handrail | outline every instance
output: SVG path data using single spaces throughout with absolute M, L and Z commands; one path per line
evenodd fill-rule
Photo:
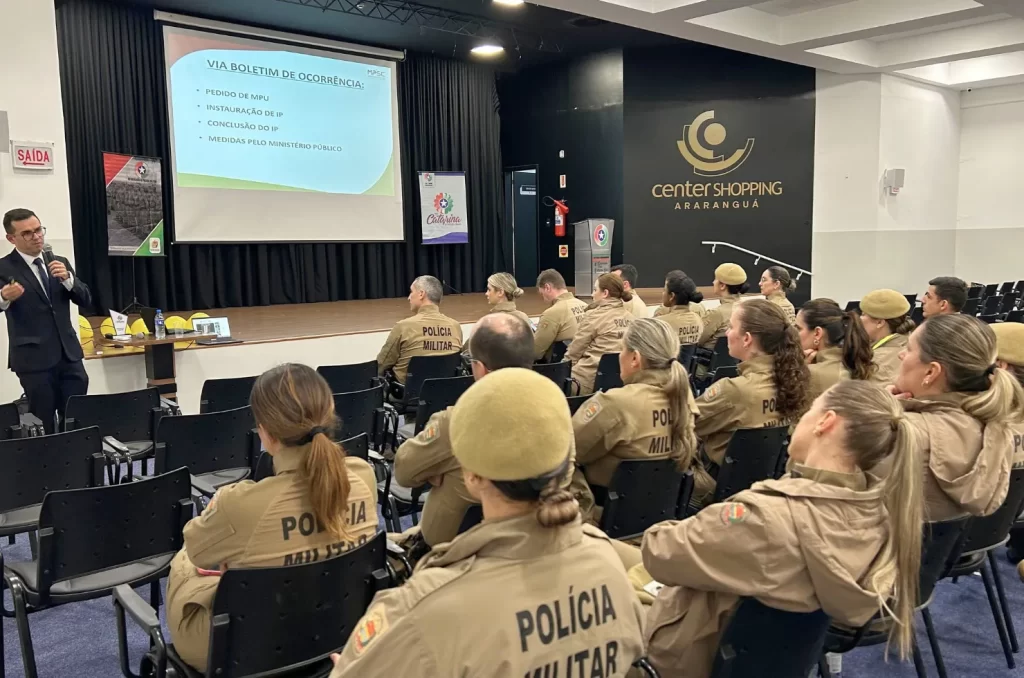
M 800 280 L 803 274 L 810 276 L 814 276 L 812 272 L 805 270 L 801 268 L 763 254 L 758 253 L 731 243 L 716 241 L 702 241 L 701 245 L 711 245 L 713 254 L 719 245 L 732 248 L 750 255 L 756 257 L 754 264 L 756 265 L 762 258 L 798 272 L 795 280 Z

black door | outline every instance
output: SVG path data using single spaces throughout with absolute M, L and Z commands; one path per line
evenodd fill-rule
M 512 170 L 512 214 L 514 254 L 514 273 L 518 285 L 523 288 L 535 286 L 538 273 L 538 219 L 537 174 L 536 168 Z

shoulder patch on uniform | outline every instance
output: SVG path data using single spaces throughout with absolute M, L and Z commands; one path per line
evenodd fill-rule
M 583 416 L 584 422 L 589 422 L 594 419 L 599 412 L 604 408 L 598 399 L 593 398 L 587 402 L 584 408 Z
M 389 627 L 384 604 L 378 604 L 372 606 L 362 618 L 353 635 L 354 651 L 357 656 L 361 655 L 373 642 L 377 638 L 387 631 Z
M 429 442 L 435 440 L 439 434 L 439 427 L 437 423 L 431 420 L 421 434 L 424 442 Z
M 715 398 L 720 394 L 722 381 L 716 382 L 709 387 L 702 396 L 704 400 L 709 401 Z
M 725 526 L 729 526 L 745 522 L 749 515 L 749 511 L 743 503 L 735 502 L 728 502 L 723 505 L 720 515 L 722 522 Z

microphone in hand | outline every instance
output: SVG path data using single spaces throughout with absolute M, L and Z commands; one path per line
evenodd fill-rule
M 69 277 L 70 273 L 62 262 L 55 257 L 52 246 L 48 243 L 43 245 L 42 256 L 44 262 L 51 276 L 61 281 L 65 280 Z

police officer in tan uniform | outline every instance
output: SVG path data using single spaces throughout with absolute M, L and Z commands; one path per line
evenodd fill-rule
M 540 316 L 534 337 L 534 359 L 539 361 L 549 359 L 554 342 L 570 342 L 574 337 L 578 328 L 578 322 L 585 312 L 587 304 L 568 291 L 563 276 L 553 268 L 541 272 L 537 280 L 537 288 L 542 297 L 550 306 Z
M 856 311 L 843 312 L 833 299 L 820 298 L 808 301 L 798 313 L 795 324 L 810 373 L 810 399 L 816 398 L 837 382 L 846 379 L 868 380 L 875 372 L 871 342 Z
M 636 318 L 650 317 L 650 313 L 646 304 L 639 296 L 635 289 L 638 279 L 638 272 L 635 266 L 628 264 L 622 264 L 611 267 L 610 272 L 618 277 L 622 280 L 624 289 L 631 294 L 632 298 L 628 301 L 624 300 L 624 304 L 633 314 Z
M 621 352 L 623 332 L 637 317 L 623 304 L 631 300 L 631 294 L 623 288 L 623 280 L 610 272 L 600 276 L 595 282 L 593 303 L 580 322 L 577 333 L 565 356 L 573 363 L 572 375 L 581 385 L 581 394 L 589 394 L 593 392 L 599 361 L 604 354 Z
M 390 369 L 400 384 L 404 384 L 411 358 L 417 356 L 439 355 L 457 353 L 462 349 L 463 335 L 460 323 L 440 312 L 438 306 L 442 298 L 442 284 L 432 276 L 420 276 L 414 280 L 410 288 L 409 303 L 415 315 L 396 323 L 377 357 L 378 369 L 381 376 Z
M 666 321 L 677 333 L 680 343 L 684 345 L 697 345 L 703 332 L 704 324 L 699 315 L 692 310 L 694 304 L 700 305 L 704 295 L 696 289 L 694 281 L 682 271 L 676 270 L 667 273 L 663 295 L 662 305 L 654 316 Z
M 604 533 L 581 523 L 574 499 L 558 485 L 569 470 L 570 420 L 565 396 L 552 381 L 530 370 L 511 368 L 496 371 L 475 383 L 459 400 L 452 413 L 449 433 L 454 454 L 465 471 L 467 490 L 482 503 L 484 522 L 427 555 L 403 587 L 379 592 L 336 660 L 332 678 L 379 676 L 481 676 L 505 678 L 540 675 L 624 676 L 633 662 L 642 655 L 642 607 L 634 595 L 619 559 Z
M 997 365 L 1017 379 L 1018 383 L 1024 386 L 1024 324 L 1013 322 L 1005 322 L 989 325 L 996 336 L 997 344 Z M 1010 424 L 1013 446 L 1012 467 L 1015 469 L 1024 466 L 1024 418 Z M 1009 548 L 1009 556 L 1015 563 L 1024 551 L 1024 530 L 1015 527 L 1011 532 Z M 1024 566 L 1018 565 L 1018 573 L 1024 580 Z
M 892 384 L 900 370 L 900 355 L 907 348 L 909 334 L 914 330 L 914 322 L 909 318 L 910 305 L 905 296 L 894 290 L 888 289 L 879 289 L 869 293 L 862 298 L 860 305 L 862 323 L 872 343 L 873 360 L 877 368 L 873 377 L 875 381 L 884 385 Z
M 742 429 L 788 426 L 802 414 L 808 405 L 807 393 L 809 378 L 797 332 L 777 305 L 765 300 L 752 300 L 739 305 L 731 315 L 728 335 L 730 355 L 740 361 L 738 377 L 718 380 L 696 400 L 699 413 L 695 431 L 704 443 L 705 472 L 696 475 L 694 497 L 700 503 L 706 502 L 713 494 L 719 466 L 723 463 L 726 449 L 735 431 Z
M 823 611 L 838 623 L 859 628 L 886 605 L 898 623 L 890 624 L 891 641 L 904 659 L 913 647 L 914 598 L 907 596 L 890 603 L 894 591 L 914 590 L 919 575 L 922 525 L 921 484 L 911 481 L 921 470 L 912 444 L 913 432 L 897 401 L 878 385 L 862 381 L 844 381 L 818 399 L 796 428 L 789 450 L 795 464 L 791 475 L 758 483 L 725 502 L 709 506 L 688 520 L 659 523 L 644 533 L 641 573 L 663 585 L 647 617 L 646 632 L 648 658 L 664 678 L 708 678 L 722 632 L 743 597 L 753 597 L 765 605 L 793 612 Z M 892 482 L 887 487 L 869 472 L 883 459 L 893 468 Z
M 485 295 L 491 308 L 490 313 L 510 313 L 523 319 L 529 325 L 531 320 L 528 315 L 518 310 L 514 300 L 522 296 L 524 292 L 517 285 L 513 275 L 501 271 L 490 276 L 487 281 L 487 288 Z
M 587 481 L 592 485 L 608 488 L 621 459 L 677 459 L 680 470 L 688 470 L 695 458 L 696 446 L 694 427 L 696 408 L 685 369 L 678 361 L 679 341 L 675 331 L 661 319 L 643 318 L 637 320 L 626 330 L 623 349 L 618 356 L 623 387 L 596 394 L 582 405 L 573 417 L 578 464 L 584 467 Z
M 747 276 L 745 272 L 739 265 L 732 263 L 723 263 L 715 269 L 714 291 L 720 301 L 719 306 L 708 310 L 706 315 L 703 319 L 704 326 L 699 342 L 704 348 L 713 349 L 718 339 L 724 336 L 729 328 L 731 315 L 742 294 L 746 293 L 748 289 L 746 282 Z
M 252 390 L 251 405 L 263 446 L 273 458 L 275 475 L 257 483 L 247 480 L 220 489 L 204 512 L 184 526 L 184 548 L 172 561 L 167 592 L 167 621 L 174 647 L 181 658 L 201 672 L 205 672 L 213 604 L 221 572 L 232 567 L 274 567 L 312 562 L 340 555 L 367 542 L 378 531 L 376 481 L 372 468 L 363 460 L 347 456 L 332 438 L 335 414 L 331 390 L 321 376 L 306 365 L 284 364 L 261 375 Z
M 771 266 L 763 272 L 759 284 L 761 293 L 765 296 L 767 300 L 779 306 L 783 311 L 790 323 L 795 321 L 795 310 L 793 304 L 787 299 L 787 293 L 796 290 L 797 286 L 787 270 L 780 266 Z
M 941 521 L 965 515 L 986 516 L 997 510 L 1006 498 L 1013 457 L 1013 430 L 1024 418 L 1024 391 L 1013 375 L 997 366 L 997 341 L 991 327 L 973 317 L 958 314 L 932 316 L 911 334 L 893 390 L 903 399 L 908 418 L 917 432 L 917 448 L 925 466 L 924 492 L 926 501 L 926 516 L 929 521 Z

